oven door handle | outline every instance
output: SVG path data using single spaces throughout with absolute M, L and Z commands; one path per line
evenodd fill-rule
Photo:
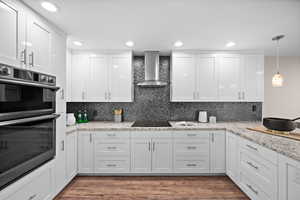
M 48 85 L 38 83 L 30 82 L 15 80 L 7 79 L 3 78 L 5 79 L 0 79 L 0 83 L 1 82 L 9 84 L 14 84 L 28 86 L 38 87 L 45 88 L 57 91 L 58 89 L 59 91 L 60 87 Z
M 4 121 L 0 122 L 0 126 L 4 126 L 9 125 L 25 123 L 31 122 L 44 120 L 49 119 L 55 119 L 59 117 L 61 115 L 59 114 L 52 114 L 50 115 L 44 115 L 35 117 L 27 118 L 18 119 L 14 120 Z

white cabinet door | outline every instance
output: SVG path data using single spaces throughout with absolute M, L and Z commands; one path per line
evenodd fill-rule
M 66 100 L 67 102 L 71 102 L 72 100 L 72 55 L 71 50 L 67 49 L 66 56 L 66 93 L 65 91 L 66 96 Z
M 93 56 L 89 58 L 89 65 L 84 69 L 88 71 L 88 75 L 86 81 L 86 96 L 84 92 L 84 101 L 95 102 L 104 102 L 108 100 L 108 96 L 107 91 L 108 91 L 107 78 L 107 56 L 103 55 L 96 55 L 98 56 Z
M 92 133 L 84 132 L 79 132 L 78 135 L 78 172 L 81 173 L 93 173 L 94 171 L 93 165 L 94 153 L 93 137 Z
M 136 139 L 136 138 L 131 140 L 131 172 L 136 172 L 140 173 L 151 172 L 151 139 Z
M 172 145 L 173 147 L 172 139 L 152 139 L 152 172 L 157 173 L 168 173 L 172 172 L 173 168 L 172 159 L 173 154 L 173 150 Z
M 34 70 L 47 73 L 49 69 L 51 61 L 51 42 L 52 36 L 51 29 L 43 22 L 36 17 L 31 15 L 28 15 L 27 22 L 27 43 L 28 65 Z
M 123 54 L 119 54 L 110 56 L 108 71 L 109 93 L 108 92 L 109 101 L 112 102 L 132 102 L 133 99 L 132 94 L 133 94 L 132 89 L 132 57 L 131 53 L 125 53 Z
M 220 63 L 218 71 L 219 73 L 219 99 L 225 101 L 241 101 L 240 82 L 241 69 L 240 64 L 240 56 L 238 55 L 223 55 L 221 56 L 220 57 Z
M 226 174 L 237 184 L 239 184 L 239 169 L 238 165 L 239 161 L 239 137 L 231 133 L 227 132 L 226 135 Z
M 66 126 L 65 121 L 66 117 L 65 114 L 61 114 L 61 115 L 56 121 L 56 147 L 55 166 L 55 175 L 54 173 L 55 179 L 55 192 L 57 193 L 61 191 L 65 186 L 66 182 L 66 161 L 65 142 L 65 138 Z
M 214 55 L 198 55 L 197 58 L 197 65 L 196 69 L 197 73 L 197 87 L 196 85 L 197 93 L 197 100 L 204 101 L 214 101 L 218 100 L 218 86 L 217 61 L 217 57 Z
M 300 162 L 286 157 L 282 155 L 279 155 L 279 199 L 282 200 L 298 200 L 300 196 Z
M 263 55 L 247 55 L 243 56 L 243 72 L 242 76 L 243 80 L 242 82 L 243 88 L 242 95 L 241 97 L 243 101 L 253 102 L 258 101 L 263 101 L 264 97 L 264 59 Z
M 226 137 L 225 132 L 221 131 L 214 131 L 216 132 L 212 132 L 210 136 L 211 136 L 211 173 L 225 173 L 226 171 Z
M 71 84 L 72 82 L 71 89 L 71 98 L 73 102 L 81 102 L 85 100 L 86 98 L 86 94 L 85 90 L 86 86 L 86 80 L 89 74 L 89 55 L 74 54 L 73 56 L 72 54 L 72 66 L 71 70 L 72 78 Z
M 196 62 L 195 55 L 191 54 L 177 53 L 173 53 L 172 56 L 172 71 L 171 84 L 172 88 L 171 95 L 171 100 L 174 101 L 194 101 L 196 97 Z
M 53 35 L 52 46 L 52 50 L 51 57 L 52 62 L 51 67 L 50 66 L 48 72 L 55 75 L 56 77 L 56 85 L 61 88 L 57 91 L 56 98 L 56 112 L 59 113 L 66 113 L 66 99 L 65 95 L 66 87 L 66 37 L 54 32 L 53 31 L 52 37 Z
M 0 37 L 0 63 L 16 66 L 21 66 L 21 59 L 22 52 L 23 50 L 23 57 L 25 52 L 25 45 L 25 40 L 26 18 L 24 13 L 21 9 L 16 6 L 11 4 L 11 1 L 1 0 L 0 3 L 0 22 L 1 26 Z
M 75 132 L 67 133 L 66 136 L 66 148 L 65 146 L 66 152 L 66 175 L 67 181 L 69 181 L 74 178 L 77 174 L 77 131 L 73 131 Z

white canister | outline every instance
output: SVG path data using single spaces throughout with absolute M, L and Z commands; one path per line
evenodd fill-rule
M 216 116 L 210 116 L 209 119 L 209 123 L 216 123 Z
M 207 123 L 207 112 L 205 111 L 199 111 L 199 114 L 198 121 L 202 123 Z

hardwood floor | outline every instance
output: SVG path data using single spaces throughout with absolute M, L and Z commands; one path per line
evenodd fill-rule
M 220 176 L 214 177 L 211 177 L 77 177 L 68 185 L 66 189 L 59 194 L 55 200 L 249 200 L 244 193 L 240 191 L 238 187 L 227 177 Z

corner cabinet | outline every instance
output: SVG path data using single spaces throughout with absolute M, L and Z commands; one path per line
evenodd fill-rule
M 239 166 L 238 168 L 239 160 L 239 137 L 232 133 L 228 132 L 226 134 L 226 173 L 237 185 L 239 182 Z
M 89 132 L 79 132 L 78 135 L 78 173 L 93 173 L 94 171 L 94 163 L 93 159 L 94 157 L 93 134 Z
M 72 54 L 71 65 L 68 70 L 71 72 L 71 80 L 70 85 L 71 91 L 69 99 L 73 102 L 133 102 L 133 92 L 132 69 L 132 53 L 130 52 L 104 54 L 90 55 L 85 53 L 77 52 Z
M 217 53 L 213 54 L 208 54 L 196 52 L 176 52 L 178 51 L 172 53 L 171 82 L 171 101 L 176 102 L 216 102 L 220 101 L 235 102 L 258 102 L 263 101 L 264 75 L 264 59 L 263 55 L 226 54 L 221 54 Z

